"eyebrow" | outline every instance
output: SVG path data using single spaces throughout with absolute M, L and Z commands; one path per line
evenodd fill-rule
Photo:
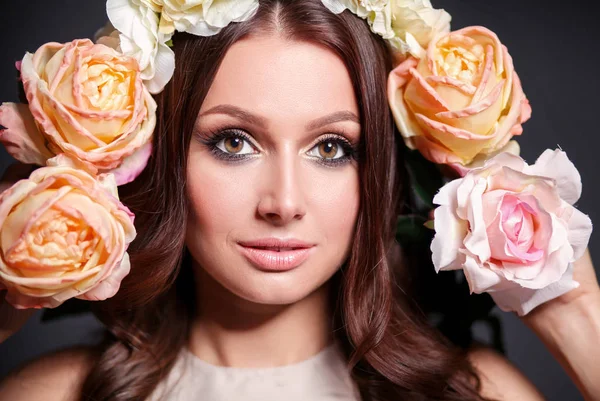
M 200 117 L 212 114 L 225 114 L 247 122 L 258 127 L 266 129 L 268 125 L 268 120 L 264 117 L 256 115 L 240 107 L 228 104 L 220 104 L 202 113 Z M 320 117 L 310 122 L 306 126 L 306 130 L 313 130 L 334 123 L 344 121 L 351 121 L 359 124 L 359 118 L 353 112 L 345 110 L 346 111 L 337 111 L 326 116 Z

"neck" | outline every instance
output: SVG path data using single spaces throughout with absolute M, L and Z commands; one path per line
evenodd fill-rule
M 192 324 L 189 343 L 191 352 L 206 362 L 221 366 L 256 368 L 288 365 L 305 360 L 316 354 L 332 342 L 331 316 L 328 293 L 328 284 L 324 285 L 300 301 L 287 305 L 268 305 L 253 303 L 236 296 L 213 279 L 200 268 L 196 268 L 198 312 Z

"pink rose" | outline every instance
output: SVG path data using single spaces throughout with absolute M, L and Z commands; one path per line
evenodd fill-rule
M 19 181 L 0 195 L 0 288 L 8 289 L 6 300 L 18 308 L 56 307 L 71 297 L 88 300 L 103 300 L 113 296 L 119 288 L 121 280 L 129 273 L 130 267 L 127 247 L 137 234 L 133 225 L 133 215 L 118 199 L 116 183 L 112 174 L 105 174 L 95 177 L 85 171 L 86 165 L 60 155 L 48 161 L 49 166 L 37 169 L 26 179 Z
M 151 139 L 156 121 L 156 103 L 142 82 L 137 61 L 101 44 L 93 44 L 90 40 L 84 39 L 64 44 L 48 43 L 42 46 L 33 54 L 27 53 L 20 66 L 22 80 L 29 105 L 5 103 L 0 106 L 0 124 L 8 129 L 0 131 L 0 140 L 12 156 L 22 162 L 44 165 L 47 159 L 61 153 L 85 163 L 100 173 L 110 172 L 114 174 L 118 185 L 132 181 L 144 168 L 151 153 Z
M 404 61 L 390 73 L 388 84 L 389 101 L 395 120 L 407 146 L 412 149 L 417 149 L 430 161 L 440 164 L 449 164 L 463 175 L 468 169 L 468 165 L 476 159 L 488 158 L 493 154 L 504 150 L 512 137 L 522 133 L 521 124 L 530 118 L 531 110 L 513 66 L 512 60 L 505 47 L 494 33 L 485 28 L 475 26 L 436 36 L 429 44 L 425 56 L 420 60 L 412 57 Z M 518 148 L 510 147 L 518 152 Z
M 591 235 L 592 227 L 590 218 L 572 206 L 579 199 L 582 187 L 579 173 L 563 151 L 546 150 L 531 167 L 520 158 L 505 152 L 487 161 L 483 167 L 471 170 L 463 178 L 452 181 L 440 189 L 433 202 L 441 206 L 435 209 L 435 236 L 431 246 L 435 271 L 463 269 L 471 290 L 476 293 L 489 292 L 501 310 L 514 311 L 523 316 L 540 304 L 580 286 L 573 279 L 573 263 L 583 255 Z

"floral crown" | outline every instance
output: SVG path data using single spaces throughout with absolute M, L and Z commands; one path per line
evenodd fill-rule
M 422 207 L 413 215 L 398 218 L 397 238 L 401 242 L 414 230 L 428 230 L 434 270 L 463 270 L 471 293 L 489 293 L 500 309 L 526 314 L 534 307 L 579 286 L 573 279 L 573 262 L 583 255 L 593 228 L 590 219 L 573 206 L 583 190 L 578 171 L 562 150 L 546 150 L 532 166 L 519 158 L 519 146 L 512 138 L 523 133 L 522 125 L 532 112 L 506 47 L 492 31 L 478 26 L 451 31 L 449 13 L 433 8 L 428 0 L 321 0 L 336 15 L 346 10 L 367 21 L 372 31 L 386 40 L 397 61 L 388 78 L 388 99 L 397 127 L 410 151 L 406 155 L 416 197 Z M 147 165 L 156 121 L 156 103 L 151 95 L 161 92 L 172 76 L 176 65 L 171 40 L 175 31 L 204 36 L 214 35 L 229 24 L 251 19 L 259 8 L 258 0 L 107 0 L 108 25 L 97 32 L 95 40 L 80 39 L 67 43 L 46 43 L 16 64 L 28 103 L 3 103 L 0 107 L 0 141 L 17 161 L 42 166 L 0 194 L 0 287 L 7 290 L 6 300 L 18 308 L 56 307 L 68 299 L 103 300 L 114 296 L 130 268 L 127 248 L 136 236 L 132 214 L 119 200 L 117 187 L 133 181 Z M 431 171 L 432 165 L 452 174 L 419 178 L 422 171 Z

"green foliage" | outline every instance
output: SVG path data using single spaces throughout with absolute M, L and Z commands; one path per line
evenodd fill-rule
M 421 210 L 427 209 L 427 212 L 435 207 L 433 203 L 433 198 L 437 192 L 444 184 L 443 176 L 437 166 L 433 163 L 427 160 L 416 150 L 406 151 L 404 156 L 406 166 L 411 182 L 411 186 L 413 193 L 416 197 Z
M 462 271 L 436 273 L 433 265 L 430 247 L 435 233 L 432 212 L 436 206 L 433 202 L 434 196 L 448 180 L 434 163 L 428 161 L 417 151 L 407 150 L 404 155 L 405 164 L 410 182 L 411 191 L 408 201 L 408 214 L 399 216 L 396 226 L 396 238 L 413 265 L 410 273 L 416 305 L 430 318 L 431 323 L 456 345 L 465 348 L 469 347 L 473 341 L 472 327 L 477 322 L 487 325 L 492 334 L 491 345 L 500 352 L 504 351 L 501 328 L 498 319 L 489 314 L 495 304 L 489 294 L 472 294 Z
M 402 215 L 398 217 L 396 228 L 396 238 L 399 243 L 409 245 L 412 243 L 421 243 L 431 240 L 431 231 L 424 225 L 428 222 L 425 217 L 415 214 L 411 214 L 409 215 Z

